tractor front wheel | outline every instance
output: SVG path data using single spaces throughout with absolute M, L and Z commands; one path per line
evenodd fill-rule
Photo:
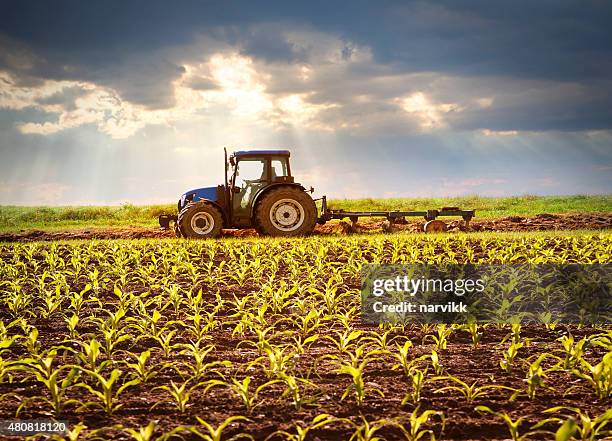
M 190 238 L 214 238 L 220 235 L 223 225 L 223 218 L 219 209 L 209 202 L 203 201 L 189 204 L 179 213 L 177 223 L 178 229 L 183 237 Z
M 271 190 L 265 194 L 256 207 L 255 220 L 258 232 L 268 235 L 275 236 L 296 236 L 310 234 L 314 229 L 317 219 L 316 205 L 310 196 L 302 190 L 292 187 L 281 187 Z

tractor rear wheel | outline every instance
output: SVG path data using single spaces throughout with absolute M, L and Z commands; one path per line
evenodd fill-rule
M 257 206 L 255 212 L 255 222 L 257 231 L 264 234 L 272 236 L 296 236 L 309 234 L 313 232 L 317 219 L 317 212 L 315 203 L 309 195 L 301 189 L 293 187 L 284 186 L 271 190 L 261 198 Z
M 177 229 L 183 237 L 190 238 L 214 238 L 220 235 L 223 224 L 223 217 L 219 209 L 209 202 L 204 201 L 200 201 L 195 203 L 191 203 L 182 209 L 178 216 Z

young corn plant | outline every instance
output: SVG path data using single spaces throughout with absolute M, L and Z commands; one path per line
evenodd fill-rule
M 475 410 L 479 412 L 492 414 L 503 420 L 507 427 L 512 440 L 513 441 L 522 441 L 533 434 L 530 432 L 523 433 L 522 436 L 519 432 L 519 428 L 521 424 L 525 419 L 525 417 L 520 417 L 514 421 L 505 411 L 501 412 L 496 412 L 486 406 L 476 406 Z
M 211 424 L 199 417 L 196 417 L 197 421 L 205 428 L 206 432 L 203 432 L 194 427 L 190 428 L 189 431 L 199 438 L 205 441 L 220 441 L 225 438 L 225 437 L 223 432 L 233 423 L 237 421 L 242 421 L 249 422 L 250 420 L 243 416 L 230 416 L 216 427 L 212 426 Z M 231 441 L 241 439 L 254 439 L 251 435 L 244 433 L 239 433 L 227 439 Z
M 363 338 L 363 341 L 369 341 L 373 342 L 376 349 L 384 352 L 389 351 L 390 345 L 393 341 L 397 339 L 397 336 L 390 337 L 393 329 L 389 329 L 381 334 L 376 332 L 372 332 L 368 337 Z
M 299 335 L 293 338 L 293 342 L 294 342 L 293 346 L 295 350 L 298 355 L 302 355 L 305 351 L 307 349 L 315 342 L 319 339 L 319 335 L 315 334 L 311 336 L 304 339 Z
M 186 368 L 186 372 L 176 369 L 183 378 L 187 376 L 195 380 L 201 380 L 207 373 L 212 373 L 222 378 L 224 378 L 222 373 L 217 370 L 218 367 L 223 367 L 228 368 L 232 366 L 231 361 L 227 360 L 218 361 L 218 360 L 207 362 L 206 359 L 215 348 L 212 344 L 201 348 L 200 345 L 203 340 L 196 341 L 181 345 L 184 349 L 180 353 L 180 354 L 189 356 L 189 361 L 180 364 Z
M 504 337 L 501 342 L 502 344 L 509 340 L 514 344 L 518 344 L 522 342 L 521 332 L 522 328 L 521 324 L 515 323 L 513 323 L 509 326 L 511 326 L 511 332 Z
M 355 428 L 355 430 L 348 441 L 382 441 L 383 439 L 377 436 L 376 437 L 376 433 L 382 429 L 390 424 L 388 420 L 384 419 L 377 420 L 370 422 L 362 415 L 361 416 L 362 423 L 360 424 L 352 423 Z
M 181 438 L 181 433 L 187 431 L 188 429 L 182 426 L 179 426 L 166 433 L 162 433 L 160 436 L 155 436 L 155 432 L 157 428 L 157 425 L 155 421 L 151 421 L 147 426 L 142 427 L 142 426 L 137 429 L 127 428 L 123 429 L 124 432 L 131 436 L 134 441 L 165 441 L 169 439 L 172 439 L 175 434 L 177 437 Z
M 280 378 L 285 375 L 295 367 L 296 354 L 292 352 L 286 352 L 284 346 L 283 348 L 276 346 L 271 346 L 264 349 L 266 356 L 260 358 L 267 359 L 267 363 L 258 363 L 258 358 L 254 363 L 262 364 L 263 371 L 268 378 Z
M 76 329 L 77 326 L 79 322 L 79 317 L 76 313 L 72 313 L 74 314 L 69 318 L 65 317 L 67 318 L 64 319 L 67 325 L 69 333 L 70 339 L 75 339 L 78 337 L 78 333 Z
M 409 353 L 410 353 L 410 349 L 413 345 L 411 341 L 407 339 L 402 347 L 396 343 L 397 352 L 393 353 L 394 358 L 400 362 L 392 367 L 393 370 L 397 369 L 401 367 L 407 376 L 409 371 L 413 366 L 414 360 L 410 360 Z
M 575 368 L 572 370 L 573 374 L 582 379 L 587 381 L 593 388 L 596 394 L 599 399 L 607 399 L 612 396 L 612 352 L 605 354 L 600 362 L 594 365 L 591 364 L 583 358 L 580 358 L 580 368 Z
M 12 383 L 13 379 L 11 372 L 18 371 L 21 364 L 21 360 L 14 360 L 10 361 L 4 360 L 0 355 L 0 383 L 1 385 L 6 377 L 9 383 Z
M 151 350 L 147 350 L 140 353 L 133 364 L 128 361 L 124 362 L 126 366 L 130 369 L 133 375 L 137 379 L 142 383 L 146 383 L 159 373 L 146 364 L 151 355 Z
M 56 351 L 50 351 L 47 356 L 42 357 L 38 359 L 25 359 L 19 362 L 20 366 L 19 369 L 25 371 L 43 385 L 48 394 L 49 398 L 42 396 L 24 399 L 18 408 L 16 414 L 18 415 L 22 409 L 30 402 L 34 400 L 41 400 L 46 403 L 51 407 L 50 415 L 57 416 L 61 415 L 65 407 L 72 404 L 76 404 L 81 405 L 82 403 L 75 399 L 70 399 L 66 397 L 67 390 L 75 384 L 79 377 L 80 371 L 78 367 L 70 365 L 65 365 L 54 369 L 52 366 L 56 355 Z
M 32 356 L 37 357 L 41 346 L 38 340 L 39 332 L 35 327 L 30 327 L 30 330 L 27 336 L 22 338 L 25 340 L 24 345 L 28 353 Z
M 217 380 L 210 380 L 208 383 L 209 386 L 224 386 L 228 387 L 239 397 L 246 409 L 247 413 L 251 413 L 256 406 L 262 404 L 258 402 L 259 394 L 265 389 L 272 385 L 280 382 L 280 380 L 272 380 L 264 383 L 254 389 L 251 388 L 251 383 L 252 379 L 250 376 L 246 376 L 241 382 L 236 378 L 232 378 L 231 383 L 227 383 Z
M 382 397 L 384 397 L 384 393 L 379 389 L 371 387 L 366 388 L 363 376 L 364 371 L 369 359 L 364 359 L 359 366 L 354 366 L 350 364 L 342 365 L 337 371 L 337 373 L 351 376 L 352 384 L 347 387 L 341 398 L 342 402 L 352 391 L 356 400 L 357 406 L 362 406 L 368 390 L 378 393 Z
M 515 358 L 518 354 L 519 349 L 523 348 L 523 343 L 521 342 L 517 343 L 511 342 L 509 347 L 502 354 L 503 358 L 499 362 L 501 369 L 508 373 L 511 372 L 513 367 Z
M 419 406 L 417 406 L 410 415 L 408 421 L 404 423 L 401 419 L 396 419 L 391 422 L 391 424 L 399 429 L 406 441 L 418 441 L 428 436 L 431 441 L 435 441 L 436 437 L 432 429 L 425 429 L 424 427 L 432 417 L 436 417 L 440 418 L 442 425 L 439 436 L 443 433 L 445 425 L 445 417 L 443 412 L 431 410 L 427 410 L 419 414 Z
M 538 359 L 529 365 L 527 376 L 525 380 L 527 382 L 527 386 L 526 391 L 529 398 L 533 400 L 535 398 L 537 390 L 541 387 L 546 387 L 544 380 L 546 376 L 546 372 L 541 365 L 545 358 L 551 356 L 551 354 L 545 353 L 536 358 Z
M 77 357 L 80 362 L 88 369 L 98 372 L 102 371 L 107 365 L 111 363 L 111 360 L 108 359 L 103 361 L 98 365 L 98 360 L 101 354 L 101 345 L 94 337 L 88 342 L 80 342 L 81 347 L 81 351 L 77 353 Z
M 582 441 L 593 441 L 601 439 L 607 439 L 612 436 L 612 430 L 609 426 L 612 421 L 612 408 L 610 408 L 598 416 L 593 418 L 579 408 L 559 406 L 544 410 L 545 413 L 555 413 L 561 411 L 568 411 L 572 413 L 565 421 L 574 421 L 574 430 L 573 437 Z M 554 417 L 544 421 L 556 421 L 565 424 L 564 419 L 556 417 Z
M 331 341 L 340 353 L 349 353 L 352 347 L 356 345 L 362 335 L 362 331 L 358 330 L 352 330 L 350 333 L 347 329 L 342 333 L 336 331 L 336 337 L 330 336 L 323 337 Z
M 152 338 L 157 341 L 164 357 L 169 357 L 172 351 L 180 347 L 180 344 L 173 344 L 172 341 L 177 332 L 176 330 L 171 330 L 167 332 L 161 332 L 156 336 Z
M 317 398 L 304 396 L 301 392 L 301 386 L 308 386 L 313 387 L 316 385 L 304 378 L 300 378 L 290 375 L 283 374 L 280 378 L 285 387 L 280 399 L 283 399 L 290 396 L 292 404 L 298 412 L 305 406 L 313 404 L 316 399 Z
M 590 342 L 586 337 L 576 342 L 575 341 L 573 335 L 567 334 L 558 339 L 562 346 L 562 354 L 564 355 L 563 364 L 563 369 L 568 370 L 576 368 L 583 356 Z
M 97 382 L 98 389 L 94 389 L 91 385 L 83 382 L 77 384 L 74 386 L 83 388 L 99 400 L 85 403 L 80 407 L 84 409 L 93 406 L 101 407 L 108 415 L 112 415 L 117 410 L 123 406 L 117 403 L 122 393 L 130 387 L 139 384 L 140 380 L 136 378 L 118 386 L 118 380 L 122 373 L 119 369 L 113 369 L 108 378 L 103 377 L 100 373 L 86 369 L 81 369 Z
M 427 369 L 423 370 L 414 368 L 409 370 L 407 375 L 409 379 L 411 389 L 407 392 L 402 401 L 401 404 L 404 405 L 409 402 L 416 404 L 420 402 L 421 398 L 421 393 L 426 382 Z
M 440 375 L 443 373 L 444 369 L 442 365 L 440 364 L 439 359 L 438 353 L 434 350 L 433 349 L 430 358 L 432 367 L 436 375 Z
M 306 441 L 308 438 L 308 434 L 312 431 L 330 424 L 337 421 L 337 419 L 327 414 L 320 414 L 314 417 L 309 425 L 304 426 L 298 423 L 294 424 L 295 429 L 295 433 L 291 433 L 283 430 L 279 430 L 274 432 L 265 439 L 272 439 L 278 435 L 283 436 L 286 441 Z
M 478 324 L 474 323 L 469 323 L 462 326 L 462 329 L 466 331 L 470 334 L 470 336 L 472 343 L 473 349 L 476 349 L 478 345 L 482 339 L 483 333 L 478 331 L 480 328 Z
M 430 339 L 435 343 L 435 349 L 439 350 L 443 350 L 447 348 L 448 341 L 448 337 L 452 334 L 454 328 L 449 327 L 445 324 L 440 324 L 436 326 L 436 335 L 426 335 L 423 339 L 422 343 L 425 344 L 426 341 Z
M 509 390 L 517 393 L 517 389 L 501 385 L 489 385 L 477 386 L 478 381 L 474 381 L 471 385 L 465 382 L 456 377 L 450 376 L 444 377 L 436 377 L 432 378 L 432 381 L 437 380 L 449 380 L 456 384 L 456 386 L 446 386 L 435 390 L 434 393 L 441 393 L 447 391 L 456 391 L 461 393 L 469 404 L 473 403 L 478 398 L 488 395 L 490 391 L 502 389 Z
M 311 309 L 306 316 L 299 316 L 297 323 L 302 334 L 302 336 L 306 337 L 308 336 L 322 326 L 323 326 L 323 319 L 320 312 L 315 309 Z
M 185 413 L 187 409 L 193 391 L 203 386 L 211 387 L 215 385 L 214 381 L 212 382 L 202 382 L 189 386 L 190 380 L 188 380 L 179 385 L 178 385 L 171 380 L 170 385 L 157 386 L 151 390 L 164 390 L 169 394 L 174 405 L 180 413 Z M 163 401 L 158 401 L 151 406 L 151 410 L 165 402 Z M 209 389 L 205 388 L 204 393 Z

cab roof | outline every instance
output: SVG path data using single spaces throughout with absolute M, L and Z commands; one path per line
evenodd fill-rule
M 247 151 L 237 151 L 233 153 L 234 158 L 235 157 L 262 156 L 268 155 L 271 156 L 285 156 L 290 157 L 290 151 L 286 150 L 249 150 Z

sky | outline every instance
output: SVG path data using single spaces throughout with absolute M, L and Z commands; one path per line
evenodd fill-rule
M 0 17 L 0 204 L 37 205 L 91 204 L 96 205 L 170 203 L 189 189 L 223 183 L 223 150 L 290 149 L 295 180 L 333 198 L 603 194 L 612 194 L 612 2 L 602 1 L 343 1 L 86 1 L 3 1 Z

